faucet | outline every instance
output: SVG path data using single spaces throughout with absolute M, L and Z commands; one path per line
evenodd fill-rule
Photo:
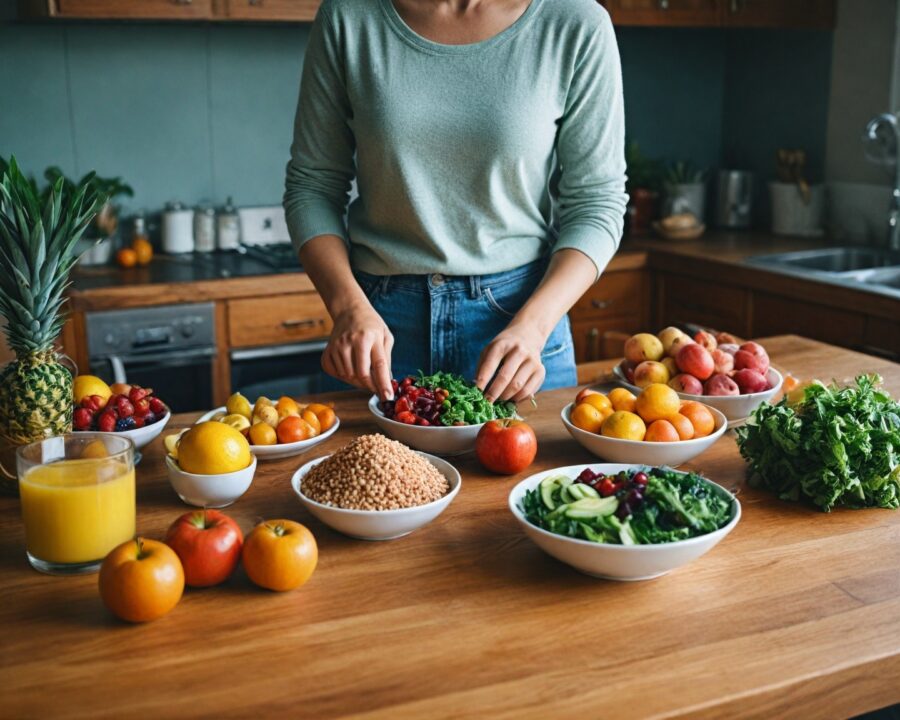
M 888 217 L 887 248 L 892 251 L 900 251 L 900 158 L 898 158 L 898 148 L 900 148 L 900 121 L 897 114 L 891 113 L 887 113 L 876 116 L 868 123 L 865 136 L 866 146 L 866 154 L 869 160 L 887 167 L 894 167 L 894 181 Z

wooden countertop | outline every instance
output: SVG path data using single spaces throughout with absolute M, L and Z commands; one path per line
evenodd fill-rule
M 252 488 L 228 511 L 246 532 L 261 518 L 288 517 L 308 524 L 318 539 L 321 561 L 310 583 L 296 591 L 278 595 L 253 588 L 241 571 L 222 587 L 188 591 L 177 608 L 161 621 L 130 627 L 109 616 L 99 600 L 96 576 L 63 578 L 40 575 L 27 566 L 17 500 L 0 498 L 0 624 L 4 629 L 0 668 L 0 716 L 7 717 L 305 717 L 359 716 L 392 718 L 561 717 L 846 717 L 900 700 L 900 513 L 885 510 L 818 512 L 744 486 L 745 466 L 729 434 L 689 466 L 739 493 L 745 514 L 735 531 L 707 556 L 667 576 L 647 582 L 619 583 L 588 578 L 546 556 L 524 537 L 506 508 L 507 492 L 520 479 L 485 476 L 471 455 L 454 460 L 465 478 L 459 497 L 437 521 L 403 539 L 379 544 L 350 540 L 317 523 L 297 502 L 288 483 L 293 470 L 312 457 L 330 452 L 360 433 L 373 431 L 360 393 L 335 396 L 343 425 L 336 436 L 306 457 L 261 464 Z M 849 378 L 862 371 L 879 371 L 893 395 L 900 395 L 900 365 L 790 336 L 763 340 L 776 364 L 800 376 Z M 185 510 L 164 476 L 161 440 L 156 440 L 138 468 L 138 532 L 156 538 Z M 543 393 L 530 419 L 540 438 L 539 458 L 525 475 L 555 466 L 596 461 L 567 436 L 557 414 L 574 393 L 569 389 Z M 187 425 L 195 416 L 178 416 L 172 427 Z

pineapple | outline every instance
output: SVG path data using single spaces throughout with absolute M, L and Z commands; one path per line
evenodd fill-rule
M 34 184 L 24 177 L 13 158 L 0 179 L 0 313 L 7 321 L 5 332 L 16 359 L 0 370 L 0 437 L 16 445 L 66 432 L 71 429 L 72 409 L 72 374 L 62 363 L 53 345 L 65 321 L 61 313 L 69 272 L 77 259 L 74 250 L 76 243 L 106 198 L 98 193 L 89 176 L 73 189 L 66 189 L 61 178 L 50 187 L 43 208 Z

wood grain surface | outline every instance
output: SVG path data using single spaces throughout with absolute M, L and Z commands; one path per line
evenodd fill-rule
M 113 619 L 99 601 L 96 576 L 65 578 L 43 576 L 27 566 L 17 500 L 0 498 L 0 717 L 9 718 L 336 717 L 411 718 L 844 717 L 900 701 L 900 513 L 886 510 L 819 512 L 745 487 L 745 467 L 729 434 L 689 466 L 739 493 L 745 513 L 736 530 L 707 556 L 660 579 L 622 584 L 588 578 L 543 554 L 523 536 L 506 507 L 507 493 L 521 477 L 550 467 L 596 461 L 568 437 L 558 417 L 572 390 L 541 393 L 537 411 L 526 411 L 541 445 L 536 463 L 520 477 L 502 478 L 485 475 L 470 454 L 454 460 L 464 479 L 459 497 L 436 522 L 402 539 L 380 544 L 351 540 L 324 527 L 301 508 L 288 483 L 294 469 L 311 458 L 334 450 L 359 434 L 373 431 L 361 393 L 334 396 L 343 425 L 336 436 L 304 457 L 261 464 L 252 488 L 228 511 L 247 533 L 259 519 L 285 517 L 307 523 L 318 539 L 321 563 L 308 585 L 279 595 L 255 589 L 240 571 L 222 587 L 189 591 L 171 614 L 153 623 L 134 627 Z M 900 395 L 900 365 L 794 337 L 763 339 L 776 365 L 801 377 L 849 379 L 863 371 L 880 371 L 893 395 Z M 166 481 L 160 440 L 151 445 L 138 469 L 138 532 L 159 539 L 173 520 L 187 510 Z M 184 415 L 172 427 L 184 426 L 195 417 Z

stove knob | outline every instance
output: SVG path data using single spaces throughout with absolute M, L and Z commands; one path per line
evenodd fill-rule
M 195 329 L 192 323 L 186 323 L 181 326 L 180 330 L 182 337 L 188 338 L 194 335 Z
M 116 346 L 118 343 L 118 337 L 114 333 L 110 332 L 105 335 L 104 341 L 107 346 Z

